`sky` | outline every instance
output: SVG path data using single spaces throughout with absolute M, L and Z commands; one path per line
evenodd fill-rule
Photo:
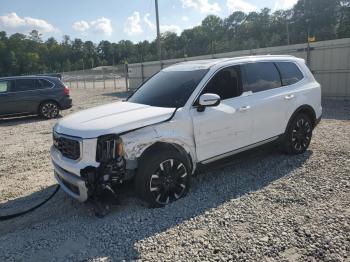
M 60 41 L 64 35 L 69 35 L 71 39 L 79 38 L 97 43 L 102 40 L 117 42 L 121 40 L 129 40 L 136 42 L 143 40 L 152 40 L 156 38 L 155 13 L 155 7 L 154 0 L 39 0 L 0 0 L 0 31 L 6 31 L 9 35 L 17 32 L 26 34 L 34 29 L 38 30 L 44 39 L 52 36 Z M 235 11 L 241 11 L 245 12 L 256 11 L 268 6 L 272 11 L 291 8 L 298 0 L 177 0 L 158 0 L 159 4 L 160 28 L 161 32 L 170 31 L 180 34 L 184 30 L 200 24 L 207 15 L 212 14 L 225 18 Z

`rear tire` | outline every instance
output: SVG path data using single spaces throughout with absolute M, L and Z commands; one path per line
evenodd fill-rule
M 311 141 L 313 128 L 312 122 L 309 116 L 303 113 L 299 113 L 294 117 L 290 123 L 287 131 L 284 136 L 282 144 L 282 148 L 285 153 L 290 154 L 300 154 L 304 153 L 307 149 Z
M 52 101 L 49 101 L 42 103 L 39 108 L 39 112 L 40 116 L 46 119 L 48 119 L 57 118 L 59 114 L 59 107 L 57 103 Z
M 156 154 L 151 154 L 147 155 L 141 159 L 135 179 L 135 188 L 140 198 L 144 200 L 152 207 L 162 207 L 183 197 L 186 195 L 189 189 L 191 181 L 191 176 L 192 172 L 187 159 L 175 150 L 165 149 Z

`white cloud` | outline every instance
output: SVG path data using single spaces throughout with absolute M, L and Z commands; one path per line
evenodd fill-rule
M 154 30 L 156 29 L 156 27 L 154 23 L 150 20 L 150 14 L 148 13 L 146 13 L 144 17 L 144 21 L 149 28 L 149 29 Z
M 130 17 L 128 17 L 124 25 L 124 32 L 129 35 L 134 35 L 142 33 L 143 31 L 141 27 L 140 21 L 141 21 L 139 12 L 135 11 Z
M 83 20 L 74 22 L 72 26 L 73 29 L 77 31 L 82 33 L 86 33 L 90 31 L 97 34 L 102 34 L 104 35 L 111 36 L 113 31 L 111 20 L 107 18 L 103 17 L 102 17 L 92 21 L 85 21 Z
M 283 9 L 283 10 L 292 8 L 298 1 L 299 0 L 277 0 L 274 6 L 273 10 L 276 11 L 274 10 L 279 10 Z
M 193 8 L 197 10 L 201 13 L 217 13 L 221 11 L 221 9 L 218 3 L 217 2 L 209 3 L 209 0 L 181 0 L 183 9 L 184 8 Z
M 103 17 L 102 17 L 98 19 L 90 22 L 91 27 L 93 32 L 100 34 L 105 34 L 103 35 L 111 36 L 113 31 L 111 20 L 107 18 Z
M 182 16 L 181 20 L 185 22 L 189 21 L 189 18 L 186 16 Z
M 246 1 L 242 0 L 227 0 L 226 4 L 227 4 L 228 9 L 232 12 L 237 11 L 241 11 L 247 13 L 258 10 L 257 6 L 254 5 Z
M 81 32 L 83 32 L 87 31 L 90 27 L 89 23 L 83 20 L 82 21 L 78 21 L 74 23 L 73 24 L 72 26 L 74 30 Z
M 47 33 L 57 31 L 57 29 L 55 29 L 53 25 L 44 20 L 30 17 L 26 17 L 22 18 L 18 16 L 15 12 L 13 12 L 0 17 L 0 26 L 10 31 L 12 31 L 16 30 L 16 32 L 28 32 L 34 29 L 38 30 L 41 33 Z

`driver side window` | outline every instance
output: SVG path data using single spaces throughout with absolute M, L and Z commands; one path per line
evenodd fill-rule
M 240 96 L 242 93 L 242 84 L 240 74 L 240 66 L 232 66 L 223 69 L 216 73 L 206 86 L 202 92 L 202 94 L 207 93 L 213 93 L 219 95 L 222 100 L 228 99 Z

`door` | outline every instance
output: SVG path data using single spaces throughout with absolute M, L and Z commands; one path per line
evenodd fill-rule
M 36 80 L 32 78 L 21 78 L 15 80 L 14 95 L 12 99 L 15 104 L 15 106 L 13 109 L 14 113 L 32 113 L 37 112 L 38 105 L 36 103 L 39 97 L 38 90 L 36 90 Z
M 13 110 L 14 105 L 13 100 L 13 93 L 11 93 L 11 86 L 13 82 L 12 80 L 1 80 L 0 83 L 0 115 L 11 114 Z
M 235 150 L 250 144 L 251 131 L 253 122 L 249 104 L 250 97 L 242 95 L 242 86 L 240 68 L 239 66 L 232 66 L 223 69 L 216 73 L 212 79 L 208 83 L 201 94 L 208 93 L 213 93 L 219 95 L 221 99 L 220 105 L 213 107 L 206 107 L 203 112 L 197 111 L 197 101 L 191 111 L 191 115 L 193 124 L 197 155 L 198 161 L 203 161 Z
M 250 99 L 251 113 L 254 121 L 253 126 L 251 141 L 252 144 L 260 142 L 277 136 L 283 133 L 288 120 L 286 116 L 288 107 L 290 101 L 285 98 L 288 97 L 289 90 L 282 86 L 280 74 L 276 66 L 273 62 L 258 62 L 254 63 L 248 63 L 241 66 L 243 83 L 243 90 L 246 92 L 251 92 Z

